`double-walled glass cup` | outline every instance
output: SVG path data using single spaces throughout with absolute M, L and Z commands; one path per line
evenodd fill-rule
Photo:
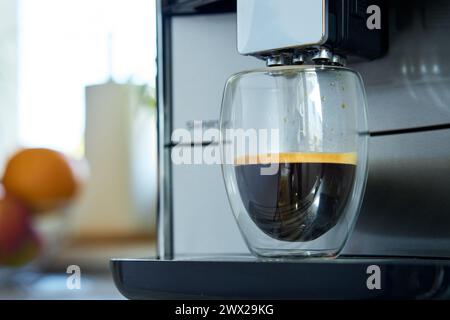
M 220 122 L 222 168 L 229 200 L 240 230 L 251 252 L 258 256 L 269 257 L 297 256 L 302 257 L 336 257 L 342 249 L 355 223 L 362 199 L 367 175 L 368 132 L 366 114 L 366 101 L 364 89 L 360 76 L 350 69 L 330 66 L 288 66 L 267 68 L 235 74 L 228 80 L 224 94 Z

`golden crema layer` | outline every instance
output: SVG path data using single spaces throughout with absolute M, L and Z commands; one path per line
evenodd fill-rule
M 294 152 L 292 153 L 277 153 L 240 156 L 235 158 L 234 165 L 254 165 L 258 164 L 281 163 L 323 163 L 344 164 L 357 165 L 357 153 L 306 153 Z

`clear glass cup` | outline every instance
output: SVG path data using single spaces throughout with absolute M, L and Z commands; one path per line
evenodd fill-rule
M 368 134 L 365 93 L 361 78 L 356 72 L 346 68 L 330 66 L 287 66 L 266 68 L 235 74 L 227 82 L 224 94 L 220 122 L 222 169 L 229 201 L 240 230 L 251 252 L 261 257 L 336 257 L 342 249 L 354 226 L 361 203 L 367 177 Z

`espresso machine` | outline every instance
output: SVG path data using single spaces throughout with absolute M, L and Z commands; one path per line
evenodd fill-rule
M 450 2 L 439 0 L 424 1 L 342 0 L 200 0 L 168 1 L 157 1 L 158 19 L 159 198 L 158 211 L 158 257 L 154 259 L 113 259 L 111 264 L 116 284 L 123 294 L 130 298 L 260 298 L 264 299 L 303 298 L 309 299 L 414 298 L 449 298 L 450 246 L 450 82 L 450 64 L 447 57 L 450 44 L 446 41 L 450 27 Z M 224 184 L 221 166 L 217 164 L 174 164 L 171 155 L 175 147 L 194 153 L 211 147 L 220 152 L 222 140 L 212 137 L 199 137 L 186 144 L 171 133 L 180 128 L 190 131 L 219 128 L 221 108 L 227 92 L 223 87 L 231 75 L 253 69 L 265 75 L 287 70 L 304 70 L 311 68 L 332 68 L 332 75 L 346 69 L 362 76 L 367 104 L 367 128 L 357 133 L 367 137 L 367 174 L 360 177 L 366 183 L 357 200 L 361 202 L 353 225 L 348 223 L 349 236 L 338 256 L 320 258 L 276 255 L 255 256 L 241 225 L 232 217 L 234 208 L 228 200 L 230 191 Z M 380 283 L 369 284 L 377 275 Z M 329 99 L 319 95 L 322 104 Z M 348 104 L 338 103 L 344 111 Z

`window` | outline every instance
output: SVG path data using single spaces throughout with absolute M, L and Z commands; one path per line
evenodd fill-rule
M 105 83 L 111 76 L 118 82 L 130 82 L 154 87 L 156 71 L 156 39 L 155 0 L 20 0 L 19 5 L 18 34 L 19 70 L 18 90 L 19 118 L 18 138 L 21 145 L 53 148 L 80 158 L 84 153 L 83 141 L 85 118 L 85 87 L 94 84 Z

